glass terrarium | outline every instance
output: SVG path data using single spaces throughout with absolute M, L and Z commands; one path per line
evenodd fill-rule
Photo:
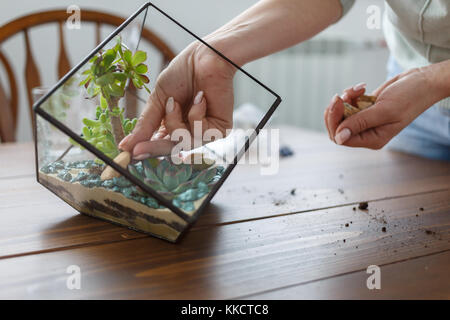
M 151 3 L 147 3 L 121 25 L 35 104 L 34 109 L 36 118 L 35 135 L 37 178 L 39 182 L 81 213 L 174 242 L 192 225 L 220 187 L 281 101 L 277 95 L 172 18 Z M 130 153 L 119 149 L 118 144 L 123 137 L 131 133 L 138 119 L 129 117 L 127 97 L 132 96 L 137 104 L 137 117 L 143 111 L 159 74 L 155 70 L 161 59 L 156 50 L 150 46 L 146 48 L 140 39 L 144 25 L 152 29 L 161 39 L 181 47 L 193 41 L 200 41 L 210 50 L 237 70 L 235 78 L 248 81 L 255 95 L 267 105 L 257 105 L 257 112 L 252 112 L 252 117 L 258 117 L 257 121 L 242 125 L 237 121 L 227 137 L 193 148 L 187 148 L 173 154 L 134 160 Z M 248 113 L 248 97 L 234 97 L 234 107 L 244 105 L 240 112 L 244 114 Z M 246 129 L 246 135 L 239 130 Z

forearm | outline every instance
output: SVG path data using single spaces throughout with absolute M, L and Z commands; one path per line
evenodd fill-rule
M 339 19 L 342 13 L 342 8 L 339 0 L 262 0 L 213 33 L 207 36 L 205 40 L 237 64 L 241 66 L 249 62 L 289 47 L 308 39 L 315 35 Z
M 424 68 L 427 75 L 427 79 L 430 87 L 431 87 L 431 91 L 435 97 L 435 101 L 439 101 L 448 97 L 450 97 L 450 59 L 442 62 L 433 64 Z

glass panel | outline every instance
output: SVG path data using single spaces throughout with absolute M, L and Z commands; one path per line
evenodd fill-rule
M 45 117 L 37 116 L 37 155 L 40 181 L 49 188 L 80 211 L 173 240 L 187 225 L 186 221 L 197 212 L 226 171 L 231 169 L 236 157 L 242 154 L 246 140 L 255 136 L 256 128 L 266 114 L 274 107 L 277 97 L 241 70 L 237 70 L 235 80 L 248 82 L 247 88 L 258 94 L 261 102 L 255 104 L 251 101 L 231 99 L 228 108 L 234 108 L 234 129 L 225 137 L 214 136 L 213 142 L 201 145 L 172 142 L 173 148 L 171 154 L 163 154 L 138 160 L 133 159 L 132 153 L 119 151 L 118 144 L 122 138 L 132 132 L 137 122 L 136 117 L 144 111 L 146 103 L 164 66 L 161 53 L 138 36 L 143 24 L 173 48 L 181 48 L 197 39 L 157 9 L 151 6 L 139 14 L 129 25 L 112 37 L 108 43 L 75 72 L 71 73 L 70 77 L 40 103 L 38 111 Z M 131 173 L 128 179 L 108 166 L 101 159 L 104 155 Z M 180 102 L 184 115 L 189 111 L 196 92 L 186 92 L 184 100 Z M 72 134 L 82 139 L 82 146 L 56 127 L 69 129 Z M 147 112 L 147 121 L 162 121 L 157 113 L 153 114 Z M 215 55 L 234 68 L 231 63 L 208 48 Z M 204 89 L 207 102 L 213 92 Z M 147 141 L 151 150 L 155 142 L 154 137 Z M 94 153 L 88 150 L 86 144 L 95 147 Z M 150 189 L 161 197 L 149 196 Z M 169 228 L 172 233 L 166 233 L 164 228 Z M 183 118 L 187 127 L 189 123 L 187 118 Z M 49 118 L 53 124 L 44 119 Z M 167 86 L 175 85 L 169 82 Z

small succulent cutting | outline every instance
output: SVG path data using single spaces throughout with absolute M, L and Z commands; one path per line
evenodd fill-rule
M 124 110 L 119 107 L 119 101 L 124 95 L 127 82 L 129 81 L 138 89 L 144 88 L 149 92 L 149 88 L 145 85 L 149 83 L 149 79 L 146 75 L 148 68 L 144 63 L 147 59 L 147 54 L 143 51 L 138 51 L 133 54 L 122 42 L 118 36 L 116 45 L 111 49 L 101 52 L 89 61 L 89 68 L 82 73 L 84 79 L 80 82 L 80 86 L 85 86 L 89 99 L 100 95 L 100 106 L 97 107 L 95 120 L 84 118 L 83 122 L 85 126 L 82 130 L 83 138 L 108 156 L 113 158 L 119 154 L 118 144 L 126 135 L 132 131 L 136 123 L 136 119 L 125 119 L 123 115 Z

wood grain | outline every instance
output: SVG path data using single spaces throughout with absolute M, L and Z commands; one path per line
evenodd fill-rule
M 15 177 L 27 176 L 31 177 L 35 176 L 35 164 L 33 144 L 31 143 L 23 143 L 19 144 L 13 143 L 4 143 L 0 145 L 0 180 Z
M 361 271 L 316 281 L 302 285 L 289 287 L 249 296 L 244 298 L 249 300 L 258 299 L 291 299 L 403 299 L 450 299 L 450 275 L 448 271 L 450 263 L 450 251 L 446 251 L 441 253 L 435 254 L 391 264 L 380 266 L 381 280 L 381 290 L 368 290 L 366 283 L 367 279 L 370 275 L 365 271 Z
M 224 299 L 251 295 L 283 287 L 296 285 L 352 272 L 364 270 L 371 264 L 384 265 L 417 257 L 450 250 L 450 190 L 439 192 L 370 203 L 368 211 L 354 210 L 350 206 L 212 227 L 196 228 L 187 235 L 178 246 L 152 238 L 145 238 L 32 255 L 0 260 L 0 297 L 19 298 L 156 298 L 198 299 L 209 298 Z M 82 269 L 82 290 L 67 290 L 65 286 L 67 277 L 66 268 L 74 263 Z
M 32 50 L 28 33 L 28 29 L 26 29 L 22 32 L 24 32 L 25 45 L 26 57 L 26 63 L 24 73 L 24 77 L 25 81 L 30 114 L 33 114 L 32 110 L 32 106 L 34 102 L 33 100 L 32 89 L 41 86 L 41 81 L 39 71 L 33 56 Z M 32 122 L 34 126 L 34 117 L 32 117 Z
M 71 70 L 70 64 L 65 47 L 64 34 L 63 28 L 64 24 L 64 21 L 59 21 L 58 25 L 59 41 L 59 46 L 58 67 L 58 78 L 61 78 Z
M 11 142 L 15 140 L 15 129 L 12 111 L 9 100 L 6 95 L 0 80 L 0 138 L 1 142 Z

